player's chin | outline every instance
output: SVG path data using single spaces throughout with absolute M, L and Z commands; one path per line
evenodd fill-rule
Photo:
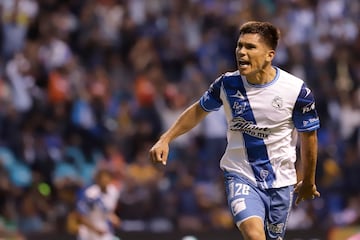
M 247 75 L 251 72 L 250 69 L 241 67 L 238 67 L 239 73 L 242 75 Z

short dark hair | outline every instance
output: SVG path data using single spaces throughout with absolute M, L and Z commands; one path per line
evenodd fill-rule
M 106 167 L 101 167 L 95 172 L 95 176 L 94 176 L 96 180 L 98 180 L 102 177 L 107 175 L 108 176 L 113 177 L 113 172 L 111 171 L 112 170 Z
M 278 41 L 280 37 L 280 32 L 278 28 L 277 28 L 272 24 L 268 22 L 249 21 L 240 26 L 240 35 L 245 34 L 259 34 L 268 46 L 275 50 L 278 44 Z

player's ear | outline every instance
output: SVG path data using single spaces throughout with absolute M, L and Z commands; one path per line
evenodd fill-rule
M 271 62 L 275 56 L 275 50 L 270 50 L 267 52 L 266 59 L 268 62 Z

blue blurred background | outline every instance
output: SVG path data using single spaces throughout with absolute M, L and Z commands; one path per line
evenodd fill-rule
M 103 0 L 0 0 L 0 231 L 0 235 L 10 232 L 25 236 L 40 233 L 73 233 L 69 216 L 74 210 L 74 193 L 81 187 L 91 182 L 94 171 L 101 166 L 111 166 L 115 172 L 117 185 L 122 191 L 117 212 L 123 222 L 120 232 L 162 232 L 181 231 L 198 232 L 235 230 L 225 202 L 222 176 L 218 164 L 226 143 L 225 136 L 226 123 L 221 112 L 210 114 L 201 125 L 173 142 L 167 168 L 153 166 L 148 159 L 148 151 L 157 138 L 187 106 L 198 99 L 219 74 L 236 69 L 234 52 L 240 24 L 250 20 L 270 21 L 281 29 L 281 39 L 274 64 L 304 79 L 313 90 L 320 119 L 317 184 L 322 196 L 314 201 L 302 203 L 294 209 L 289 221 L 288 230 L 303 231 L 314 228 L 327 232 L 335 227 L 360 226 L 360 88 L 360 0 Z

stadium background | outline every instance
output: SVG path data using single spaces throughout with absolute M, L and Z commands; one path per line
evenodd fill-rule
M 123 239 L 150 239 L 158 236 L 162 239 L 178 239 L 186 233 L 198 234 L 199 239 L 234 239 L 238 238 L 226 206 L 218 162 L 225 145 L 225 123 L 220 113 L 211 114 L 202 125 L 173 142 L 167 169 L 151 165 L 147 155 L 149 148 L 160 134 L 187 105 L 197 100 L 215 78 L 223 72 L 235 69 L 234 52 L 239 24 L 249 20 L 264 20 L 272 22 L 281 29 L 282 36 L 274 64 L 302 78 L 314 91 L 322 127 L 319 131 L 319 152 L 317 181 L 322 197 L 302 204 L 294 209 L 289 221 L 289 239 L 343 239 L 360 229 L 360 155 L 359 149 L 360 103 L 360 1 L 354 0 L 99 0 L 0 0 L 1 41 L 0 78 L 0 237 L 7 232 L 16 232 L 31 239 L 73 239 L 69 218 L 74 208 L 74 191 L 91 181 L 92 173 L 100 166 L 110 166 L 116 170 L 117 184 L 124 189 L 117 212 L 124 222 L 118 234 Z M 337 234 L 346 227 L 350 233 Z

